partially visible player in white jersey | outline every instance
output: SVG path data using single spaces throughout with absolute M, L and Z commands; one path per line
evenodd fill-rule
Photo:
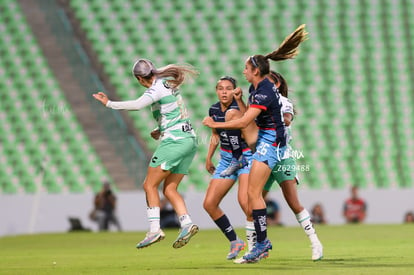
M 164 181 L 163 194 L 170 202 L 179 218 L 181 229 L 179 235 L 173 244 L 173 248 L 179 248 L 187 244 L 193 235 L 197 233 L 199 229 L 192 221 L 186 207 L 184 200 L 177 190 L 179 184 L 188 171 L 196 152 L 197 146 L 196 136 L 191 124 L 182 98 L 180 94 L 179 87 L 185 80 L 187 76 L 194 76 L 198 73 L 194 68 L 188 65 L 177 65 L 173 64 L 157 69 L 149 59 L 138 59 L 133 66 L 133 74 L 141 85 L 148 89 L 137 100 L 123 101 L 111 101 L 102 91 L 92 96 L 108 108 L 122 110 L 139 110 L 150 105 L 153 115 L 159 127 L 151 132 L 152 138 L 162 140 L 151 159 L 143 185 L 146 195 L 148 220 L 150 225 L 150 229 L 145 238 L 135 246 L 139 249 L 146 247 L 165 238 L 165 234 L 160 227 L 160 199 L 158 191 L 159 184 Z
M 323 246 L 319 240 L 310 218 L 308 211 L 300 203 L 296 187 L 299 183 L 297 172 L 299 170 L 294 157 L 290 156 L 274 167 L 270 176 L 263 190 L 263 197 L 265 197 L 270 190 L 274 182 L 277 182 L 281 188 L 285 199 L 287 203 L 295 215 L 298 222 L 302 227 L 306 235 L 308 236 L 311 243 L 312 251 L 312 255 L 311 259 L 315 261 L 323 259 Z M 288 86 L 286 81 L 281 74 L 271 70 L 267 78 L 276 85 L 281 96 L 282 108 L 281 110 L 283 114 L 285 124 L 288 130 L 288 143 L 290 143 L 292 139 L 291 130 L 291 124 L 296 113 L 292 103 L 288 98 Z
M 268 75 L 268 79 L 276 85 L 279 93 L 281 95 L 280 99 L 282 104 L 282 107 L 281 112 L 282 110 L 285 125 L 288 130 L 288 142 L 289 144 L 292 139 L 291 130 L 291 122 L 293 121 L 294 117 L 296 114 L 293 104 L 289 98 L 288 97 L 288 88 L 286 80 L 284 79 L 282 75 L 274 71 L 272 69 Z

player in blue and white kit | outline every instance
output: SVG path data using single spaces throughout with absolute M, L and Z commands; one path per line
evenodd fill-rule
M 219 123 L 208 117 L 203 120 L 203 124 L 211 128 L 232 129 L 243 129 L 254 120 L 259 129 L 257 141 L 256 151 L 253 156 L 253 161 L 249 176 L 248 193 L 249 208 L 252 212 L 256 234 L 257 241 L 252 250 L 247 254 L 243 256 L 243 262 L 257 262 L 262 258 L 267 256 L 268 251 L 272 249 L 272 245 L 267 236 L 266 211 L 266 206 L 262 195 L 262 191 L 269 176 L 273 168 L 285 158 L 289 156 L 288 137 L 286 126 L 283 119 L 281 99 L 276 87 L 266 76 L 268 75 L 270 70 L 269 59 L 276 61 L 292 58 L 298 54 L 297 49 L 300 43 L 306 39 L 306 32 L 302 24 L 288 37 L 281 44 L 278 49 L 266 55 L 256 55 L 248 57 L 245 63 L 245 68 L 243 72 L 247 81 L 251 83 L 249 90 L 249 106 L 242 118 L 230 121 Z
M 244 213 L 248 216 L 248 205 L 247 196 L 248 176 L 250 169 L 250 165 L 252 154 L 250 149 L 242 138 L 242 134 L 240 130 L 212 129 L 212 133 L 206 160 L 206 168 L 209 173 L 213 175 L 208 187 L 203 204 L 204 208 L 208 213 L 212 219 L 230 242 L 230 251 L 227 256 L 228 260 L 236 258 L 240 251 L 244 249 L 245 245 L 244 241 L 239 238 L 231 224 L 229 219 L 219 206 L 222 200 L 238 179 L 238 201 Z M 216 93 L 219 101 L 211 106 L 209 110 L 209 116 L 215 121 L 222 122 L 241 117 L 246 110 L 246 106 L 242 99 L 242 92 L 240 88 L 236 88 L 236 80 L 228 76 L 220 78 L 216 85 Z M 239 159 L 242 157 L 246 163 L 243 167 L 238 169 L 229 175 L 223 175 L 223 171 L 228 167 L 233 158 Z M 220 160 L 217 167 L 213 165 L 212 158 L 216 150 L 220 144 Z

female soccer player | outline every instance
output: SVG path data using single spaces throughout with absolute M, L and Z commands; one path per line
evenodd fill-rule
M 291 209 L 295 215 L 297 220 L 301 225 L 311 242 L 312 250 L 312 260 L 316 261 L 322 259 L 323 255 L 323 248 L 318 238 L 310 218 L 310 214 L 301 204 L 299 200 L 296 187 L 299 182 L 297 178 L 297 167 L 295 158 L 291 156 L 282 160 L 274 167 L 268 180 L 265 185 L 263 192 L 263 197 L 265 197 L 270 190 L 272 185 L 276 180 L 281 188 L 285 199 Z M 270 81 L 276 85 L 281 96 L 283 119 L 288 131 L 288 145 L 291 140 L 290 126 L 295 114 L 293 105 L 288 98 L 288 88 L 286 80 L 278 73 L 271 70 L 268 76 Z
M 160 200 L 158 190 L 160 183 L 164 181 L 163 194 L 171 203 L 179 219 L 181 227 L 179 235 L 173 244 L 173 248 L 179 248 L 187 244 L 192 236 L 198 232 L 199 228 L 192 221 L 189 215 L 183 198 L 177 191 L 178 185 L 186 174 L 196 152 L 197 145 L 195 132 L 192 128 L 183 100 L 178 89 L 187 77 L 198 74 L 191 66 L 171 64 L 165 67 L 157 69 L 152 62 L 146 59 L 140 59 L 133 65 L 133 74 L 141 85 L 147 88 L 143 95 L 136 100 L 126 101 L 112 101 L 108 99 L 107 95 L 101 92 L 92 95 L 109 109 L 138 110 L 150 105 L 155 119 L 158 123 L 158 128 L 150 134 L 155 139 L 161 138 L 161 142 L 155 152 L 150 162 L 143 185 L 146 195 L 148 220 L 150 225 L 150 230 L 142 241 L 137 244 L 136 248 L 144 248 L 166 237 L 160 226 Z
M 237 235 L 228 218 L 219 206 L 222 200 L 234 184 L 237 179 L 239 179 L 238 194 L 238 200 L 241 207 L 245 214 L 248 215 L 247 198 L 247 192 L 248 176 L 250 168 L 249 162 L 251 161 L 252 154 L 250 149 L 241 137 L 241 130 L 212 129 L 212 135 L 210 141 L 206 162 L 206 168 L 209 173 L 213 175 L 208 187 L 205 197 L 203 206 L 213 220 L 230 242 L 230 251 L 227 256 L 228 260 L 236 258 L 239 252 L 244 249 L 245 244 Z M 236 80 L 228 75 L 220 78 L 216 85 L 216 93 L 219 101 L 211 106 L 209 110 L 209 115 L 215 121 L 222 122 L 241 117 L 246 110 L 246 106 L 242 98 L 242 92 L 240 88 L 236 88 Z M 242 159 L 245 163 L 242 167 L 228 174 L 224 175 L 222 174 L 234 159 L 238 160 Z M 216 169 L 212 162 L 212 158 L 217 148 L 220 142 L 220 160 Z
M 275 181 L 279 183 L 286 201 L 291 209 L 294 213 L 298 221 L 302 226 L 305 232 L 311 241 L 312 251 L 312 260 L 316 261 L 322 259 L 323 255 L 323 247 L 318 238 L 312 223 L 309 219 L 309 213 L 300 203 L 297 192 L 296 187 L 299 182 L 297 178 L 296 163 L 295 159 L 292 157 L 283 160 L 275 166 L 270 175 L 268 180 L 265 185 L 263 192 L 263 197 L 265 198 Z M 288 131 L 288 143 L 292 140 L 290 129 L 295 113 L 293 105 L 288 98 L 288 86 L 286 81 L 282 75 L 274 71 L 270 71 L 267 77 L 271 82 L 275 84 L 281 96 L 283 118 Z M 247 224 L 253 220 L 251 213 L 247 213 Z M 248 236 L 251 231 L 247 231 L 247 239 L 254 241 L 254 236 Z M 237 262 L 242 262 L 244 259 L 238 259 Z M 307 221 L 300 222 L 305 217 Z M 252 245 L 249 241 L 249 248 L 250 250 Z
M 306 39 L 305 25 L 301 25 L 289 36 L 282 43 L 278 49 L 266 55 L 258 55 L 250 56 L 246 61 L 243 73 L 247 81 L 251 83 L 249 90 L 249 107 L 242 117 L 235 120 L 223 122 L 214 122 L 213 118 L 207 117 L 203 120 L 203 124 L 211 128 L 232 129 L 243 129 L 254 120 L 259 128 L 256 151 L 253 156 L 253 160 L 248 182 L 248 199 L 249 209 L 252 209 L 257 241 L 252 250 L 242 258 L 247 262 L 257 262 L 265 256 L 268 251 L 272 249 L 272 243 L 267 239 L 266 208 L 262 195 L 262 191 L 267 180 L 272 170 L 280 161 L 284 159 L 289 152 L 286 127 L 284 123 L 281 110 L 282 106 L 279 94 L 274 84 L 270 82 L 266 76 L 269 74 L 269 59 L 275 61 L 289 59 L 297 55 L 299 44 Z

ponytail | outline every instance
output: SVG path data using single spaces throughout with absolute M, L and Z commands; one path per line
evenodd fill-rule
M 168 82 L 170 86 L 170 87 L 174 89 L 179 87 L 182 83 L 188 79 L 188 77 L 194 77 L 198 75 L 198 71 L 192 66 L 187 64 L 183 65 L 182 65 L 171 64 L 164 67 L 154 70 L 153 73 L 156 77 L 164 78 L 168 78 Z
M 293 58 L 298 55 L 299 51 L 298 47 L 303 41 L 307 40 L 308 33 L 305 29 L 305 24 L 302 24 L 292 33 L 287 37 L 285 39 L 276 50 L 264 56 L 265 59 L 270 59 L 276 61 L 284 60 Z
M 285 38 L 283 42 L 279 46 L 276 50 L 266 55 L 255 55 L 249 57 L 249 61 L 254 68 L 258 68 L 261 76 L 268 75 L 270 70 L 269 59 L 274 61 L 278 61 L 283 60 L 294 58 L 299 52 L 298 48 L 301 43 L 306 40 L 308 34 L 305 29 L 305 24 L 301 24 L 295 31 Z

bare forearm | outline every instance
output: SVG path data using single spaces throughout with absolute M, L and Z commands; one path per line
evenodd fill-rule
M 211 160 L 218 146 L 219 142 L 219 137 L 216 135 L 212 135 L 210 139 L 210 141 L 207 156 L 207 160 Z
M 239 108 L 240 112 L 244 114 L 247 110 L 247 107 L 242 98 L 238 99 L 236 99 L 237 104 Z
M 213 128 L 228 129 L 242 129 L 246 127 L 247 127 L 248 123 L 241 118 L 239 119 L 223 122 L 216 122 L 213 124 Z

